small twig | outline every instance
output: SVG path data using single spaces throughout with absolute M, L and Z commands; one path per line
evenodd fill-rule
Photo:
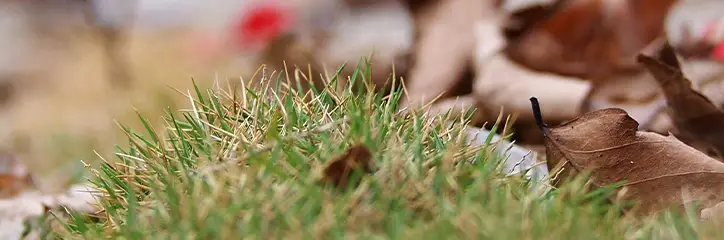
M 531 97 L 530 100 L 532 107 L 532 109 L 536 124 L 541 130 L 544 134 L 545 136 L 545 130 L 548 126 L 543 122 L 540 108 L 539 103 L 536 97 Z

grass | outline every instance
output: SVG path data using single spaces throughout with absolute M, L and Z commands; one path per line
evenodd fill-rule
M 348 87 L 338 87 L 342 79 L 335 77 L 328 80 L 328 89 L 318 92 L 300 92 L 294 84 L 277 84 L 277 91 L 239 86 L 202 90 L 198 88 L 180 92 L 189 98 L 189 109 L 167 109 L 164 129 L 155 129 L 149 120 L 138 114 L 144 128 L 134 130 L 119 124 L 127 134 L 130 147 L 117 150 L 114 158 L 104 158 L 101 165 L 89 167 L 90 180 L 102 196 L 99 201 L 102 212 L 90 215 L 71 213 L 71 218 L 51 233 L 53 237 L 68 239 L 118 238 L 125 239 L 390 239 L 674 239 L 714 238 L 723 234 L 711 224 L 701 223 L 692 216 L 670 213 L 644 218 L 623 215 L 624 202 L 608 201 L 613 193 L 612 187 L 587 192 L 584 177 L 548 192 L 539 191 L 540 185 L 527 181 L 521 176 L 507 176 L 501 172 L 501 158 L 493 153 L 494 143 L 484 146 L 466 146 L 464 132 L 469 114 L 429 117 L 417 112 L 400 113 L 396 106 L 403 93 L 399 90 L 385 96 L 373 93 L 363 77 L 369 74 L 356 70 Z M 372 151 L 375 170 L 372 174 L 352 176 L 361 179 L 360 186 L 340 189 L 320 184 L 322 169 L 352 144 L 363 144 Z M 262 74 L 256 78 L 264 83 L 285 82 L 279 74 Z

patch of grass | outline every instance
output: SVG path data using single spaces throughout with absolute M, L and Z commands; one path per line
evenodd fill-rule
M 354 91 L 352 86 L 340 90 L 336 87 L 341 78 L 329 79 L 328 89 L 317 92 L 300 92 L 296 84 L 282 84 L 279 91 L 254 89 L 243 86 L 232 86 L 205 91 L 197 88 L 181 92 L 188 96 L 190 109 L 167 110 L 164 129 L 154 129 L 142 115 L 138 117 L 144 128 L 138 131 L 121 126 L 128 136 L 131 147 L 117 150 L 116 159 L 105 159 L 101 165 L 90 169 L 92 183 L 103 196 L 100 200 L 102 211 L 94 216 L 71 214 L 71 220 L 53 234 L 63 238 L 180 239 L 337 239 L 341 238 L 442 239 L 692 239 L 703 226 L 689 216 L 664 215 L 643 219 L 622 215 L 623 203 L 606 201 L 614 192 L 607 188 L 592 192 L 585 191 L 585 177 L 571 182 L 563 187 L 544 193 L 520 176 L 507 176 L 501 172 L 500 156 L 492 154 L 492 146 L 465 146 L 467 118 L 454 118 L 448 115 L 431 118 L 417 113 L 398 113 L 397 104 L 403 93 L 397 90 L 386 96 L 374 94 L 370 85 L 364 83 L 362 92 Z M 371 149 L 376 170 L 371 175 L 363 176 L 360 186 L 343 190 L 319 184 L 323 166 L 357 142 Z M 261 74 L 258 79 L 266 84 L 284 80 L 273 74 Z M 369 75 L 355 72 L 352 82 L 366 82 L 362 76 Z

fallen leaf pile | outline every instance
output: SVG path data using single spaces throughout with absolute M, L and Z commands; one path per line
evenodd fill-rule
M 635 57 L 640 53 L 653 53 L 669 38 L 680 38 L 679 28 L 690 29 L 694 39 L 688 42 L 677 40 L 672 48 L 685 50 L 687 44 L 702 45 L 713 44 L 718 40 L 724 21 L 716 22 L 717 12 L 705 9 L 719 3 L 699 4 L 695 1 L 668 0 L 664 1 L 571 0 L 529 1 L 502 0 L 496 1 L 446 0 L 430 2 L 413 10 L 418 36 L 410 62 L 413 66 L 404 78 L 407 96 L 400 105 L 406 107 L 429 106 L 428 111 L 442 114 L 448 109 L 458 112 L 472 104 L 478 109 L 475 124 L 493 121 L 503 105 L 506 114 L 519 114 L 515 139 L 530 144 L 540 144 L 540 138 L 529 138 L 537 134 L 524 129 L 534 129 L 534 122 L 526 99 L 518 96 L 536 96 L 548 104 L 541 107 L 549 122 L 561 122 L 586 112 L 613 107 L 625 109 L 640 125 L 640 129 L 662 133 L 673 132 L 678 133 L 666 111 L 666 101 L 657 81 Z M 686 58 L 680 70 L 691 78 L 694 87 L 718 106 L 724 105 L 724 64 L 718 63 L 712 58 Z M 704 16 L 696 16 L 692 12 L 697 9 L 708 11 Z M 702 23 L 710 24 L 713 30 L 702 31 Z M 472 44 L 468 40 L 471 32 L 475 40 Z M 472 72 L 472 84 L 468 83 L 470 75 L 466 72 Z M 453 39 L 449 35 L 460 36 Z
M 670 207 L 683 207 L 696 201 L 704 208 L 713 206 L 724 199 L 724 164 L 685 144 L 672 136 L 665 136 L 655 133 L 638 131 L 638 123 L 620 109 L 606 109 L 589 112 L 559 126 L 550 127 L 543 123 L 537 99 L 531 98 L 534 113 L 545 138 L 547 164 L 552 173 L 562 169 L 553 185 L 559 185 L 567 179 L 583 172 L 590 171 L 594 188 L 625 181 L 625 199 L 638 201 L 636 208 L 638 213 L 651 213 Z
M 667 110 L 675 128 L 676 136 L 644 131 L 636 120 L 625 110 L 618 108 L 608 108 L 587 112 L 570 121 L 554 127 L 547 126 L 543 121 L 543 114 L 536 97 L 531 98 L 534 118 L 543 134 L 546 150 L 546 163 L 554 176 L 553 185 L 559 185 L 565 181 L 582 173 L 590 173 L 593 186 L 598 187 L 624 182 L 622 189 L 624 199 L 639 202 L 631 211 L 642 214 L 649 214 L 673 207 L 682 210 L 696 202 L 701 219 L 710 219 L 720 215 L 724 198 L 724 164 L 721 159 L 724 148 L 724 112 L 709 99 L 694 88 L 691 81 L 686 77 L 674 48 L 667 42 L 663 42 L 659 50 L 650 56 L 639 54 L 636 59 L 647 71 L 657 88 L 661 89 L 663 98 L 659 106 Z
M 640 75 L 649 80 L 642 89 L 656 84 L 634 60 L 637 53 L 655 43 L 663 34 L 663 21 L 675 0 L 659 1 L 560 0 L 550 1 L 492 1 L 449 0 L 433 2 L 415 13 L 418 32 L 417 44 L 411 60 L 412 67 L 405 79 L 408 96 L 400 106 L 422 106 L 430 102 L 436 102 L 429 108 L 437 112 L 445 112 L 438 109 L 451 108 L 456 112 L 463 106 L 475 105 L 482 121 L 475 124 L 493 120 L 502 106 L 511 114 L 520 114 L 517 129 L 525 129 L 527 124 L 533 126 L 533 119 L 529 113 L 527 100 L 517 97 L 522 95 L 537 96 L 549 104 L 542 109 L 552 122 L 559 122 L 608 104 L 597 101 L 590 107 L 586 101 L 588 95 L 608 95 L 608 90 L 600 94 L 589 94 L 610 88 L 608 82 L 616 82 L 623 86 L 634 81 L 629 79 Z M 648 101 L 652 93 L 644 92 L 630 94 L 622 99 Z M 466 104 L 450 104 L 446 98 L 457 98 L 456 93 L 463 94 Z M 465 72 L 471 69 L 473 73 L 472 88 L 468 87 Z M 651 114 L 647 105 L 635 118 L 646 118 Z M 467 41 L 471 32 L 474 39 L 473 44 Z M 460 36 L 451 40 L 450 35 Z

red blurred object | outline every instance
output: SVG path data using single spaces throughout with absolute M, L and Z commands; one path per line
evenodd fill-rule
M 265 47 L 268 43 L 277 38 L 292 27 L 293 11 L 288 7 L 283 4 L 269 1 L 258 1 L 244 8 L 242 13 L 239 14 L 240 18 L 234 23 L 233 28 L 236 47 L 245 48 L 250 48 Z
M 244 5 L 244 6 L 237 14 L 233 16 L 233 20 L 223 33 L 209 32 L 200 31 L 190 36 L 188 44 L 189 54 L 200 64 L 207 64 L 215 62 L 225 57 L 230 53 L 237 54 L 241 52 L 254 55 L 264 50 L 271 42 L 280 37 L 291 29 L 295 25 L 294 18 L 296 17 L 291 6 L 286 3 L 280 2 L 273 0 L 256 0 Z
M 720 61 L 724 61 L 724 40 L 719 40 L 719 42 L 714 44 L 713 49 L 712 47 L 711 57 L 715 60 Z M 711 23 L 706 27 L 705 34 L 704 33 L 705 38 L 714 40 L 717 37 L 713 35 L 715 35 L 718 27 L 718 24 L 722 24 L 722 21 L 715 21 Z
M 724 61 L 724 41 L 719 42 L 714 48 L 712 52 L 712 58 L 713 58 L 718 61 Z

